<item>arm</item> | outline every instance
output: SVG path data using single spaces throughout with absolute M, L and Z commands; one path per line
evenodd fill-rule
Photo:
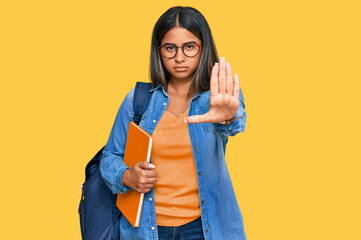
M 132 189 L 140 193 L 144 193 L 149 192 L 157 180 L 157 173 L 152 165 L 145 161 L 140 161 L 131 168 L 126 165 L 123 160 L 124 156 L 128 131 L 130 120 L 134 120 L 132 114 L 128 114 L 133 107 L 134 88 L 127 96 L 121 105 L 118 112 L 112 129 L 107 143 L 103 151 L 100 163 L 100 171 L 105 183 L 114 194 L 119 193 L 125 193 Z
M 125 149 L 126 140 L 127 136 L 130 118 L 129 113 L 130 100 L 131 100 L 134 92 L 133 89 L 126 97 L 122 103 L 119 109 L 107 143 L 103 151 L 102 156 L 100 163 L 100 171 L 104 180 L 106 184 L 114 194 L 119 193 L 124 193 L 130 190 L 130 188 L 124 185 L 123 186 L 122 177 L 125 170 L 130 169 L 126 165 L 123 160 Z

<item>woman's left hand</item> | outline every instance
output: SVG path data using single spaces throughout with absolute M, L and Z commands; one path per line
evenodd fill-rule
M 210 104 L 208 112 L 202 115 L 196 115 L 190 116 L 185 119 L 188 123 L 202 123 L 206 122 L 215 123 L 220 123 L 226 121 L 232 120 L 236 114 L 240 104 L 239 97 L 240 90 L 239 79 L 237 74 L 235 74 L 233 83 L 231 65 L 227 62 L 226 64 L 225 57 L 222 57 L 219 64 L 217 63 L 213 66 L 211 79 L 210 82 Z

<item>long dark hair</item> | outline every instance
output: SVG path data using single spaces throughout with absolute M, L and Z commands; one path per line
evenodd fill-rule
M 169 9 L 164 13 L 161 16 L 155 24 L 152 35 L 151 48 L 150 71 L 150 75 L 153 88 L 159 83 L 163 85 L 167 90 L 167 85 L 170 79 L 170 75 L 163 65 L 161 57 L 158 50 L 162 39 L 167 32 L 174 27 L 181 27 L 186 29 L 192 33 L 200 39 L 202 43 L 200 62 L 194 75 L 188 94 L 195 92 L 202 92 L 210 89 L 210 80 L 212 67 L 218 60 L 218 55 L 211 31 L 207 22 L 203 15 L 197 10 L 191 7 L 185 7 L 177 6 Z

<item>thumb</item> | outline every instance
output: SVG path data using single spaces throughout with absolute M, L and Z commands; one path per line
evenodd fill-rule
M 137 163 L 139 165 L 137 166 L 143 169 L 152 169 L 156 167 L 154 165 L 149 163 L 146 161 L 142 161 Z
M 185 118 L 184 121 L 187 123 L 193 124 L 195 123 L 199 123 L 210 122 L 209 115 L 207 112 L 206 114 L 200 115 L 196 115 L 190 116 Z

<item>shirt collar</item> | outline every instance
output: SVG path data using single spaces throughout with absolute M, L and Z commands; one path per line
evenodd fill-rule
M 164 94 L 164 95 L 168 97 L 168 95 L 163 85 L 159 83 L 153 88 L 151 88 L 149 92 L 153 92 L 159 89 L 160 88 L 162 88 L 162 90 Z
M 151 88 L 149 92 L 153 92 L 158 89 L 158 88 L 163 87 L 159 82 L 155 87 Z
M 168 95 L 163 85 L 159 83 L 155 86 L 156 87 L 151 88 L 149 92 L 153 92 L 159 89 L 160 88 L 162 88 L 162 90 L 165 96 L 166 95 L 168 98 Z M 201 95 L 202 93 L 197 92 L 193 97 L 192 100 L 195 99 Z

